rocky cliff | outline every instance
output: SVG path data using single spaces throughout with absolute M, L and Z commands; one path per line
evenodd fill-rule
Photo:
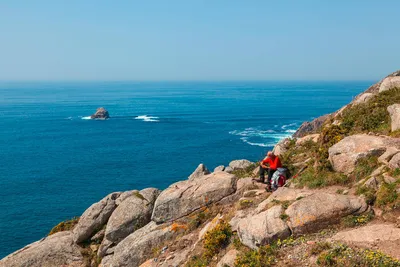
M 60 223 L 46 237 L 19 250 L 1 260 L 0 266 L 143 266 L 339 266 L 400 266 L 400 163 L 400 74 L 399 70 L 369 88 L 340 110 L 303 125 L 292 138 L 281 141 L 274 150 L 293 174 L 303 170 L 296 178 L 291 179 L 286 187 L 282 187 L 272 193 L 265 191 L 265 185 L 256 182 L 251 178 L 257 176 L 258 164 L 243 160 L 232 161 L 228 166 L 219 166 L 212 173 L 201 163 L 188 179 L 173 184 L 163 191 L 154 188 L 111 193 L 89 207 L 80 217 Z

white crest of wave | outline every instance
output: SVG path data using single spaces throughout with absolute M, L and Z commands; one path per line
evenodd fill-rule
M 83 120 L 90 120 L 91 118 L 91 116 L 86 116 L 81 118 Z
M 135 117 L 135 119 L 140 120 L 147 122 L 159 122 L 159 117 L 151 116 L 144 115 L 140 115 L 140 116 Z

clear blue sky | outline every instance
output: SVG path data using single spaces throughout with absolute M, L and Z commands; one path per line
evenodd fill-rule
M 174 1 L 124 1 L 80 0 L 76 1 L 38 0 L 33 1 L 3 0 L 0 5 L 0 80 L 303 80 L 339 80 L 343 79 L 372 80 L 378 79 L 400 68 L 400 47 L 399 20 L 400 0 L 305 0 L 247 1 L 223 0 L 198 1 L 194 0 Z

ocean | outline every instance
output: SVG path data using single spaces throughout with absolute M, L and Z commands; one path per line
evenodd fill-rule
M 313 82 L 244 82 L 0 82 L 0 196 L 0 258 L 22 247 L 47 235 L 51 228 L 61 221 L 81 215 L 84 210 L 111 192 L 154 187 L 162 189 L 174 182 L 186 179 L 199 163 L 205 163 L 210 170 L 219 165 L 228 165 L 231 160 L 244 158 L 254 161 L 258 160 L 281 139 L 291 135 L 302 122 L 336 110 L 349 102 L 375 81 Z M 98 107 L 104 107 L 109 111 L 111 119 L 105 121 L 89 120 L 88 116 L 94 113 Z

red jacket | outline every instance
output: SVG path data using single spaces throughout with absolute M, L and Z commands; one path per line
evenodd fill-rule
M 269 164 L 269 168 L 273 170 L 277 170 L 275 169 L 283 167 L 282 166 L 282 165 L 278 156 L 274 156 L 276 157 L 273 159 L 269 157 L 265 158 L 262 162 L 264 164 Z

